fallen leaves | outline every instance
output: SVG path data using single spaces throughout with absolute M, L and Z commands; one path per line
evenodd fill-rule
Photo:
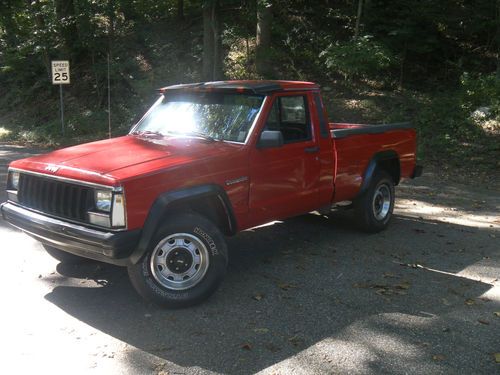
M 297 285 L 291 283 L 287 283 L 283 282 L 284 283 L 278 283 L 278 287 L 283 290 L 286 291 L 290 290 L 291 289 L 297 288 Z
M 399 277 L 389 272 L 384 272 L 383 275 L 384 278 L 396 278 Z
M 264 334 L 269 332 L 269 329 L 265 328 L 255 328 L 254 331 L 255 333 Z
M 466 305 L 471 306 L 476 304 L 476 301 L 473 299 L 466 299 L 464 302 Z
M 489 325 L 490 323 L 490 322 L 484 319 L 480 319 L 482 318 L 476 320 L 478 321 L 478 322 L 484 325 Z
M 354 283 L 352 287 L 357 288 L 374 289 L 376 294 L 384 296 L 393 295 L 404 295 L 408 293 L 406 292 L 410 287 L 410 282 L 405 280 L 397 284 L 375 283 L 371 284 L 365 283 Z
M 268 343 L 264 345 L 266 349 L 273 353 L 275 353 L 281 350 L 281 348 L 277 346 L 272 343 Z
M 291 336 L 288 340 L 292 345 L 296 347 L 301 345 L 302 344 L 304 340 L 299 336 L 297 335 Z
M 493 313 L 496 317 L 500 317 L 500 310 L 499 312 L 495 312 Z
M 251 349 L 252 351 L 252 345 L 249 343 L 245 343 L 241 345 L 241 349 L 250 351 Z
M 256 293 L 256 294 L 252 296 L 252 300 L 253 299 L 257 301 L 259 301 L 263 299 L 264 297 L 264 295 L 260 293 Z
M 496 363 L 500 363 L 500 353 L 494 353 L 493 356 L 494 354 L 495 361 Z
M 403 282 L 394 286 L 396 289 L 400 289 L 405 290 L 409 289 L 410 285 L 411 284 L 407 281 L 403 281 Z
M 435 354 L 437 355 L 433 355 L 432 358 L 435 361 L 441 361 L 445 360 L 446 357 L 444 355 L 440 354 Z

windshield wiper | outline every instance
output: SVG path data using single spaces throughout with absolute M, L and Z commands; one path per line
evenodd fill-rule
M 169 133 L 183 135 L 196 137 L 201 138 L 208 141 L 213 142 L 218 140 L 202 132 L 196 131 L 169 131 Z
M 163 136 L 165 135 L 158 131 L 152 131 L 147 130 L 143 131 L 135 131 L 130 134 L 137 135 L 150 135 Z
M 189 131 L 185 133 L 185 134 L 194 136 L 202 138 L 209 141 L 214 142 L 216 139 L 211 136 L 208 135 L 204 133 L 196 131 Z
M 201 138 L 211 142 L 218 140 L 202 132 L 194 131 L 168 131 L 168 133 L 175 134 L 191 136 Z M 143 130 L 145 131 L 135 131 L 130 134 L 135 135 L 144 135 L 149 136 L 147 135 L 160 136 L 164 136 L 166 135 L 158 131 Z

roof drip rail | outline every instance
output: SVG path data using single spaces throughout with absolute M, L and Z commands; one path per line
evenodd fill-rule
M 246 93 L 260 95 L 265 95 L 276 92 L 293 91 L 305 91 L 316 90 L 319 88 L 315 85 L 311 87 L 305 87 L 301 86 L 296 88 L 285 86 L 279 81 L 217 81 L 215 82 L 210 82 L 186 84 L 182 84 L 169 86 L 159 89 L 159 92 L 163 94 L 169 92 L 213 92 L 215 91 L 233 93 Z

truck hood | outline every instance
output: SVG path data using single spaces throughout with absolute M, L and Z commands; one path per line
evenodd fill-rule
M 26 159 L 19 160 L 11 164 L 11 167 L 29 170 L 46 174 L 54 174 L 58 176 L 79 179 L 84 178 L 88 181 L 104 183 L 106 181 L 120 180 L 157 169 L 167 168 L 195 161 L 201 161 L 239 149 L 241 145 L 189 137 L 167 137 L 128 135 L 126 136 L 74 146 Z

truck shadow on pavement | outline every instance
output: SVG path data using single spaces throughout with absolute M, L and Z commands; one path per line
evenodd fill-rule
M 492 314 L 500 309 L 500 300 L 488 297 L 488 292 L 494 287 L 500 266 L 498 250 L 492 241 L 493 231 L 397 215 L 387 231 L 374 235 L 363 234 L 355 230 L 346 215 L 335 215 L 329 219 L 316 215 L 306 215 L 241 233 L 229 239 L 230 263 L 226 279 L 215 295 L 202 305 L 183 310 L 163 310 L 143 302 L 132 289 L 125 269 L 97 263 L 88 263 L 77 267 L 59 264 L 56 271 L 64 277 L 45 298 L 77 319 L 130 345 L 126 359 L 131 367 L 176 369 L 181 366 L 194 371 L 206 370 L 227 373 L 253 373 L 272 366 L 283 373 L 290 370 L 319 373 L 343 372 L 493 373 L 497 368 L 490 355 L 497 345 L 500 320 Z M 93 283 L 90 287 L 81 283 L 83 279 Z M 488 261 L 488 267 L 479 267 L 483 261 Z

